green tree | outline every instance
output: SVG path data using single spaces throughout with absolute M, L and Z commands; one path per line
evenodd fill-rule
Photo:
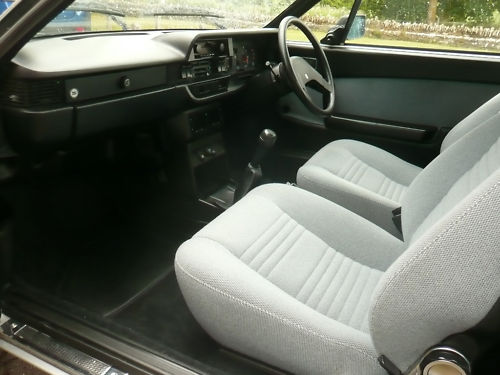
M 321 0 L 320 3 L 321 5 L 325 5 L 330 6 L 336 8 L 345 8 L 349 9 L 351 8 L 353 4 L 353 0 Z
M 497 0 L 441 0 L 438 13 L 439 17 L 442 22 L 448 22 L 465 23 L 473 25 L 482 25 L 487 26 L 493 23 L 493 13 L 500 10 L 500 2 Z
M 493 25 L 493 16 L 494 12 L 500 13 L 500 0 L 363 0 L 361 8 L 369 17 L 383 19 L 405 22 L 454 23 L 462 23 L 486 26 Z M 325 1 L 338 2 L 343 0 L 323 0 Z
M 427 19 L 428 4 L 427 0 L 364 0 L 362 4 L 362 8 L 370 18 L 376 17 L 380 19 L 384 19 L 405 22 L 425 22 Z

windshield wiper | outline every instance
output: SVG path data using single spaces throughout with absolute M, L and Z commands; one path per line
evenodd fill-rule
M 71 5 L 65 9 L 69 10 L 78 11 L 91 12 L 98 13 L 106 15 L 122 17 L 126 17 L 124 13 L 109 9 L 104 8 L 88 7 L 80 5 Z
M 168 16 L 189 17 L 201 17 L 220 18 L 225 18 L 224 16 L 219 14 L 207 12 L 197 12 L 179 11 L 181 12 L 173 11 L 170 11 L 166 12 L 156 12 L 150 15 L 157 16 Z

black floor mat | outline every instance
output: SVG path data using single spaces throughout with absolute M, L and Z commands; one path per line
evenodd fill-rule
M 173 272 L 173 261 L 177 247 L 218 214 L 217 210 L 209 209 L 192 198 L 179 196 L 169 190 L 169 184 L 156 178 L 154 174 L 102 168 L 96 171 L 84 171 L 67 175 L 20 182 L 10 190 L 4 189 L 3 194 L 15 210 L 14 227 L 15 274 L 21 284 L 26 285 L 50 297 L 52 307 L 83 321 L 92 321 L 93 325 L 155 353 L 174 358 L 192 368 L 215 374 L 262 374 L 264 369 L 250 361 L 224 350 L 209 337 L 195 321 L 183 300 Z
M 174 348 L 182 352 L 189 350 L 194 357 L 201 357 L 204 353 L 199 349 L 212 341 L 204 332 L 189 312 L 176 281 L 174 270 L 172 270 L 152 288 L 120 311 L 108 317 L 119 324 L 129 327 L 135 327 L 137 332 L 144 334 L 148 338 Z M 171 333 L 166 336 L 165 332 Z
M 145 291 L 142 295 L 120 310 L 107 317 L 115 323 L 132 329 L 136 341 L 140 340 L 140 336 L 156 342 L 161 347 L 166 347 L 213 368 L 217 373 L 226 374 L 240 374 L 244 375 L 269 373 L 269 369 L 265 369 L 257 364 L 240 358 L 236 358 L 234 354 L 223 349 L 208 336 L 195 320 L 191 314 L 182 296 L 172 267 L 170 272 L 153 287 Z
M 200 212 L 195 200 L 173 195 L 168 185 L 147 174 L 128 174 L 112 170 L 85 174 L 64 176 L 19 184 L 8 196 L 16 212 L 14 227 L 15 274 L 32 285 L 80 305 L 94 312 L 104 314 L 118 307 L 164 274 L 171 265 L 177 247 L 202 227 L 203 221 L 211 218 L 209 214 Z

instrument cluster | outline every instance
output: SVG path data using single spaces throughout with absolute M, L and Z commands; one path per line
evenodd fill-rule
M 238 39 L 233 39 L 233 51 L 235 64 L 234 65 L 236 71 L 249 71 L 255 69 L 256 65 L 256 52 L 254 43 L 250 40 Z

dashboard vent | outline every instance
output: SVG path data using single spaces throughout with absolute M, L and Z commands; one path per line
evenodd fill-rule
M 0 104 L 7 106 L 32 107 L 53 105 L 63 103 L 64 101 L 64 93 L 62 81 L 57 80 L 33 81 L 12 79 L 10 80 L 6 80 L 0 88 Z

